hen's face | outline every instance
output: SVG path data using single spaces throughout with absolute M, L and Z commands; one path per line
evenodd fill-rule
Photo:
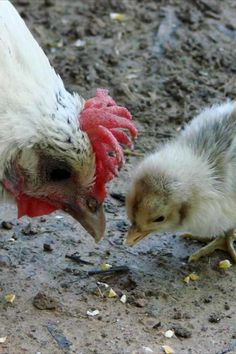
M 134 245 L 151 233 L 156 232 L 170 231 L 178 228 L 181 224 L 185 215 L 185 203 L 181 203 L 175 198 L 168 185 L 159 180 L 157 175 L 156 179 L 145 177 L 135 180 L 126 199 L 126 206 L 128 218 L 131 222 L 131 226 L 128 232 L 126 243 L 129 245 Z
M 37 149 L 29 149 L 20 153 L 9 174 L 9 179 L 12 185 L 15 190 L 13 191 L 17 201 L 20 216 L 26 214 L 30 216 L 37 216 L 42 215 L 57 209 L 63 210 L 72 216 L 94 237 L 96 241 L 100 240 L 103 235 L 105 228 L 105 218 L 102 203 L 97 201 L 90 193 L 94 175 L 94 158 L 86 159 L 86 165 L 81 166 L 81 159 L 77 161 L 76 159 L 68 158 L 68 154 L 55 152 L 50 154 L 50 150 L 48 151 Z

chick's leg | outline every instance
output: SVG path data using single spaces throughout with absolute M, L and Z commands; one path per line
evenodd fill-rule
M 189 257 L 189 262 L 193 261 L 197 261 L 200 257 L 206 256 L 212 253 L 216 250 L 218 249 L 223 250 L 229 253 L 233 261 L 236 263 L 236 251 L 234 248 L 234 244 L 233 244 L 236 239 L 236 235 L 234 234 L 234 230 L 230 230 L 227 232 L 222 236 L 218 237 L 213 240 L 209 237 L 207 240 L 207 238 L 195 237 L 191 235 L 191 239 L 196 239 L 203 242 L 209 242 L 206 246 L 202 248 Z

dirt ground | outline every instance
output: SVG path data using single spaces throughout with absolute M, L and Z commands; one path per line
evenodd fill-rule
M 98 244 L 73 220 L 62 213 L 53 214 L 44 218 L 17 220 L 14 206 L 1 206 L 1 221 L 11 221 L 12 225 L 3 225 L 0 231 L 0 338 L 7 336 L 6 341 L 0 345 L 0 354 L 54 354 L 65 353 L 88 354 L 136 354 L 163 353 L 162 345 L 170 345 L 176 353 L 193 354 L 215 354 L 236 353 L 236 280 L 235 265 L 226 271 L 218 270 L 218 262 L 230 256 L 219 252 L 194 264 L 187 264 L 187 256 L 203 245 L 182 239 L 172 234 L 154 235 L 146 239 L 134 248 L 128 248 L 123 245 L 127 224 L 124 208 L 124 197 L 131 169 L 141 157 L 128 155 L 120 176 L 109 188 L 111 193 L 106 202 L 107 224 L 106 237 Z M 125 105 L 131 110 L 140 132 L 135 145 L 135 151 L 139 156 L 152 150 L 158 143 L 172 136 L 199 110 L 207 105 L 236 96 L 235 74 L 236 70 L 236 2 L 232 0 L 129 0 L 15 0 L 13 1 L 70 90 L 77 91 L 86 98 L 94 95 L 96 87 L 106 87 L 119 104 Z M 129 267 L 129 271 L 110 276 L 100 275 L 88 275 L 87 270 L 100 269 L 102 263 Z M 97 281 L 108 283 L 118 295 L 117 299 L 100 296 L 97 289 Z M 194 271 L 200 276 L 200 280 L 187 284 L 183 282 L 183 277 Z M 85 265 L 64 257 L 78 252 Z M 118 21 L 110 18 L 110 13 L 125 13 L 125 19 Z M 12 293 L 16 296 L 12 304 L 5 302 L 5 295 Z M 163 333 L 172 328 L 176 334 L 171 338 L 166 338 Z M 99 314 L 94 317 L 87 315 L 87 311 L 99 310 Z M 119 299 L 125 293 L 128 302 L 122 303 Z

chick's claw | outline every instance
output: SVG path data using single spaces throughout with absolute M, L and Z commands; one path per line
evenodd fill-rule
M 236 236 L 233 231 L 234 230 L 230 230 L 222 236 L 218 237 L 202 248 L 189 257 L 189 262 L 194 262 L 198 260 L 203 256 L 207 256 L 211 254 L 216 250 L 221 250 L 225 251 L 229 253 L 233 261 L 236 263 L 236 251 L 234 247 L 234 241 L 236 240 Z M 192 239 L 195 239 L 200 240 L 200 237 L 196 237 L 196 239 L 193 235 Z

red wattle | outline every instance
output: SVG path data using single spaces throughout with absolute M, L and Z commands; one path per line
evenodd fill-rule
M 45 201 L 32 197 L 29 196 L 25 194 L 19 194 L 21 195 L 17 196 L 16 201 L 18 209 L 18 218 L 19 218 L 25 215 L 30 217 L 34 217 L 46 215 L 51 213 L 59 209 Z

